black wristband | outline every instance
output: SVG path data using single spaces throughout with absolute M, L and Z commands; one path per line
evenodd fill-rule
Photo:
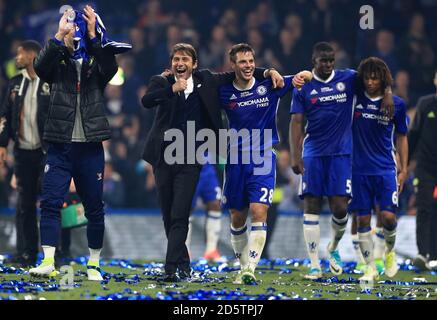
M 270 68 L 266 69 L 265 73 L 266 71 L 266 77 L 269 77 L 268 73 L 272 71 L 276 71 L 276 69 L 274 68 Z

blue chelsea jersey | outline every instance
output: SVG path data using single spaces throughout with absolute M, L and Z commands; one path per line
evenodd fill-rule
M 356 76 L 356 71 L 348 69 L 345 70 L 334 70 L 332 74 L 328 79 L 324 81 L 316 76 L 300 90 L 294 89 L 291 110 L 292 114 L 298 113 L 305 114 L 307 121 L 303 150 L 303 157 L 333 156 L 336 155 L 352 155 L 352 122 Z
M 236 147 L 240 151 L 249 151 L 255 148 L 261 150 L 267 150 L 279 142 L 278 132 L 276 126 L 276 114 L 280 99 L 292 88 L 292 76 L 284 76 L 285 84 L 283 88 L 273 89 L 271 78 L 260 81 L 254 79 L 253 85 L 250 89 L 244 90 L 237 89 L 234 84 L 225 85 L 220 87 L 220 99 L 221 105 L 228 117 L 230 129 L 234 129 L 238 132 L 247 131 L 248 135 L 244 134 L 242 139 L 238 139 L 231 147 Z M 265 130 L 269 130 L 271 134 L 271 139 L 264 140 Z M 258 130 L 260 134 L 255 134 Z
M 396 174 L 396 162 L 394 141 L 395 139 L 395 133 L 406 135 L 408 129 L 405 102 L 397 96 L 393 96 L 395 107 L 395 117 L 391 120 L 380 111 L 382 101 L 382 97 L 376 99 L 372 99 L 365 93 L 361 93 L 357 95 L 357 100 L 354 112 L 353 133 L 353 174 L 372 175 Z

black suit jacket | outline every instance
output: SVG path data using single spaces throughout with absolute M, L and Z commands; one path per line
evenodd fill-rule
M 162 147 L 165 132 L 170 129 L 177 105 L 177 94 L 173 93 L 172 86 L 175 83 L 174 76 L 165 77 L 158 75 L 152 77 L 148 86 L 147 92 L 142 99 L 142 103 L 145 108 L 151 108 L 158 107 L 152 127 L 146 138 L 145 150 L 142 158 L 154 167 L 157 167 L 162 159 Z M 194 90 L 198 92 L 205 112 L 203 113 L 205 117 L 204 121 L 205 127 L 214 131 L 218 140 L 218 133 L 220 128 L 223 128 L 219 97 L 219 86 L 231 83 L 235 78 L 234 72 L 222 73 L 213 73 L 208 70 L 200 70 L 193 73 Z M 265 69 L 257 68 L 255 72 L 255 77 L 259 79 L 263 79 L 263 73 Z
M 417 162 L 417 169 L 418 169 L 431 173 L 437 177 L 437 145 L 436 141 L 437 127 L 437 118 L 430 116 L 432 113 L 437 114 L 437 99 L 435 94 L 431 94 L 420 98 L 416 107 L 416 113 L 408 133 L 409 156 L 409 160 L 416 158 Z

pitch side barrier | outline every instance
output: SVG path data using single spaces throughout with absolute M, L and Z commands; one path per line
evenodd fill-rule
M 110 215 L 138 215 L 151 216 L 160 215 L 161 213 L 159 209 L 147 209 L 117 208 L 118 209 L 111 208 L 105 209 L 105 214 Z M 279 215 L 288 216 L 302 216 L 302 211 L 294 210 L 278 210 Z M 13 208 L 2 207 L 0 210 L 0 215 L 14 215 L 17 209 Z M 205 210 L 194 210 L 193 215 L 199 216 L 201 215 L 205 215 Z M 328 215 L 331 213 L 328 211 L 322 211 L 321 215 Z M 38 208 L 38 215 L 40 210 Z

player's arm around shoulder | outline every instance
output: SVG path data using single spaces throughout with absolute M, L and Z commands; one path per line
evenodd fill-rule
M 394 117 L 395 113 L 395 104 L 393 95 L 392 90 L 390 86 L 386 86 L 388 87 L 385 89 L 382 103 L 381 108 L 383 113 L 389 117 L 391 119 Z
M 145 108 L 152 108 L 161 105 L 170 99 L 174 96 L 173 88 L 169 81 L 166 77 L 160 75 L 156 75 L 151 78 L 147 87 L 147 91 L 141 100 L 142 104 Z
M 212 72 L 211 70 L 207 69 L 200 69 L 195 72 L 195 75 L 201 80 L 202 84 L 207 86 L 210 87 L 219 87 L 233 82 L 235 78 L 235 74 L 233 71 L 227 72 Z
M 272 85 L 273 89 L 283 89 L 285 86 L 285 82 L 284 78 L 277 70 L 273 68 L 270 68 L 263 71 L 263 77 L 266 78 L 270 78 L 272 82 Z
M 273 88 L 277 89 L 276 91 L 279 97 L 283 97 L 286 93 L 293 90 L 293 87 L 300 91 L 306 83 L 310 82 L 313 76 L 311 71 L 304 70 L 294 75 L 285 75 L 283 76 L 279 75 L 281 79 L 277 78 L 276 86 L 275 83 L 275 79 L 276 75 L 272 77 Z M 282 84 L 281 82 L 282 79 Z
M 213 72 L 208 69 L 203 69 L 196 71 L 196 75 L 201 79 L 208 85 L 213 85 L 218 87 L 232 83 L 235 79 L 235 72 L 231 71 L 227 72 Z M 263 80 L 268 77 L 270 77 L 265 74 L 268 69 L 262 68 L 255 68 L 254 77 L 258 80 Z
M 304 70 L 299 72 L 296 75 L 292 76 L 292 82 L 293 86 L 299 90 L 307 83 L 311 81 L 313 77 L 312 71 Z

